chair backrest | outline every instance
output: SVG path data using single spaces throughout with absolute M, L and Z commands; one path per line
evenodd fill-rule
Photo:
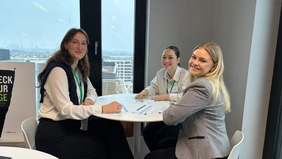
M 24 137 L 24 139 L 27 145 L 30 149 L 34 149 L 34 150 L 36 149 L 35 144 L 35 135 L 37 128 L 38 124 L 35 117 L 30 117 L 32 118 L 28 118 L 24 120 L 21 124 L 21 129 L 23 133 Z
M 241 131 L 237 130 L 236 131 L 231 139 L 231 151 L 228 157 L 228 159 L 238 159 L 240 152 L 242 144 L 242 142 L 244 139 L 244 135 Z

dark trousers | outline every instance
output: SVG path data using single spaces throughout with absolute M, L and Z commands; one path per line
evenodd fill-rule
M 146 125 L 143 131 L 143 137 L 146 144 L 150 151 L 155 151 L 155 150 L 167 148 L 174 147 L 176 146 L 179 130 L 180 125 L 174 126 L 169 126 L 162 122 L 151 122 Z
M 147 154 L 144 159 L 177 159 L 176 155 L 175 154 L 175 146 L 174 148 L 158 149 L 160 150 L 153 151 Z
M 60 121 L 55 121 L 45 118 L 41 118 L 37 130 L 35 138 L 36 145 L 36 149 L 53 155 L 61 159 L 133 159 L 132 153 L 126 139 L 123 128 L 120 122 L 103 119 L 97 119 L 89 120 L 88 127 L 88 131 L 83 131 L 79 129 L 81 124 L 79 120 L 71 120 L 71 119 Z
M 175 148 L 165 148 L 167 149 L 162 149 L 151 152 L 146 155 L 144 159 L 177 159 L 176 155 L 175 154 Z M 227 159 L 227 157 L 222 157 L 224 158 L 214 158 L 217 159 Z

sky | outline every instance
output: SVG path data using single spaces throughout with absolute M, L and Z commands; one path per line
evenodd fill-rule
M 1 0 L 0 11 L 1 26 L 0 33 L 0 48 L 17 48 L 26 49 L 30 48 L 35 49 L 58 49 L 62 38 L 67 31 L 68 30 L 73 27 L 80 28 L 79 5 L 79 0 L 5 0 Z M 133 34 L 134 2 L 129 0 L 103 0 L 102 3 L 102 37 L 103 49 L 108 50 L 133 50 Z M 88 20 L 93 20 L 90 15 Z

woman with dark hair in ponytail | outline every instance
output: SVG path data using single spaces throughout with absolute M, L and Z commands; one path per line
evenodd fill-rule
M 159 70 L 153 80 L 151 81 L 150 86 L 147 87 L 136 96 L 137 99 L 141 99 L 146 96 L 150 96 L 152 100 L 160 101 L 164 101 L 168 100 L 172 102 L 177 102 L 181 98 L 182 94 L 182 90 L 186 88 L 187 84 L 188 76 L 188 71 L 179 65 L 180 61 L 180 54 L 179 49 L 175 46 L 169 46 L 163 51 L 161 59 L 161 64 L 163 68 Z M 159 149 L 170 147 L 174 147 L 176 144 L 179 130 L 179 126 L 168 126 L 161 122 L 151 122 L 146 125 L 143 132 L 143 137 L 150 151 L 153 151 Z

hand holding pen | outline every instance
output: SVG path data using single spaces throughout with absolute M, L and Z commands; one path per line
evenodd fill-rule
M 143 99 L 148 97 L 148 92 L 149 94 L 148 90 L 144 89 L 144 90 L 139 93 L 139 94 L 135 96 L 135 99 Z

